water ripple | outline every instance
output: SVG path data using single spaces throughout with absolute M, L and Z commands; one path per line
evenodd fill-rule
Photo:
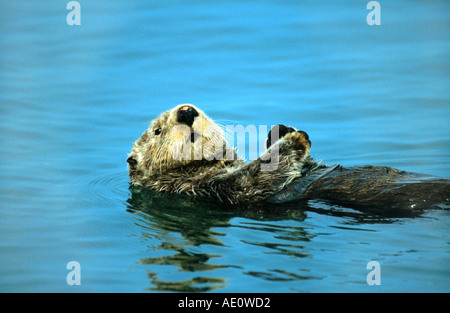
M 129 197 L 129 184 L 128 175 L 121 169 L 110 170 L 97 173 L 94 175 L 88 175 L 77 182 L 78 186 L 82 189 L 82 193 L 85 199 L 96 205 L 105 206 L 117 205 L 117 203 L 123 203 Z

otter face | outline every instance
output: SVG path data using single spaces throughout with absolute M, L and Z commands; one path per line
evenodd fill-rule
M 164 172 L 171 169 L 203 160 L 221 160 L 225 158 L 226 149 L 225 148 L 226 142 L 224 136 L 223 130 L 200 110 L 191 104 L 182 104 L 162 114 L 153 120 L 146 132 L 136 141 L 127 161 L 129 165 L 130 175 L 137 172 L 141 172 L 144 176 L 153 174 L 157 172 Z

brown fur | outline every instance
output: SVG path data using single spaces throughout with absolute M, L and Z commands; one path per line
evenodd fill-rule
M 162 114 L 153 121 L 149 127 L 135 143 L 128 159 L 131 184 L 155 190 L 205 196 L 226 203 L 241 206 L 265 203 L 291 203 L 311 199 L 321 199 L 360 208 L 369 207 L 383 210 L 396 209 L 421 209 L 435 206 L 448 207 L 450 200 L 450 181 L 442 179 L 426 180 L 418 175 L 401 171 L 387 167 L 363 167 L 343 168 L 339 166 L 329 167 L 316 162 L 309 155 L 311 143 L 306 133 L 289 127 L 281 126 L 284 130 L 278 134 L 282 137 L 277 141 L 269 134 L 268 148 L 264 154 L 252 162 L 244 163 L 237 155 L 235 149 L 227 149 L 222 129 L 200 110 L 192 105 L 180 105 Z M 194 108 L 198 113 L 190 127 L 177 121 L 177 111 Z M 190 147 L 191 149 L 184 159 L 174 158 L 174 151 L 183 151 Z M 276 161 L 273 170 L 261 170 L 266 164 Z
M 303 162 L 309 153 L 310 143 L 303 133 L 290 133 L 280 140 L 268 150 L 258 159 L 246 164 L 237 155 L 234 149 L 223 149 L 223 153 L 212 158 L 209 150 L 204 148 L 212 145 L 225 147 L 226 144 L 222 129 L 197 108 L 193 107 L 200 113 L 190 128 L 191 132 L 202 130 L 202 138 L 197 138 L 194 143 L 189 143 L 190 137 L 189 132 L 178 137 L 172 130 L 179 125 L 176 118 L 176 112 L 181 109 L 183 105 L 177 107 L 162 114 L 153 121 L 148 129 L 136 142 L 129 156 L 129 172 L 132 184 L 161 191 L 174 192 L 187 194 L 208 196 L 219 200 L 225 203 L 236 204 L 254 203 L 264 201 L 271 195 L 281 190 L 285 184 L 300 176 Z M 203 148 L 201 159 L 177 160 L 173 156 L 173 147 L 185 143 L 191 144 L 193 156 L 195 148 Z M 261 166 L 271 160 L 270 157 L 275 157 L 275 151 L 280 155 L 275 171 L 262 171 Z

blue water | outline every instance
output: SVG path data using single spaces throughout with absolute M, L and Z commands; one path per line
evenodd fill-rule
M 286 124 L 307 131 L 312 141 L 311 155 L 330 164 L 355 165 L 381 165 L 450 178 L 450 62 L 450 2 L 446 1 L 381 1 L 381 26 L 368 26 L 366 1 L 81 1 L 81 26 L 67 25 L 67 1 L 6 1 L 0 1 L 0 292 L 144 292 L 177 291 L 260 292 L 450 292 L 450 216 L 448 211 L 429 211 L 416 218 L 368 216 L 348 209 L 311 200 L 310 210 L 277 214 L 247 213 L 202 206 L 188 198 L 144 192 L 137 195 L 130 192 L 126 160 L 133 144 L 156 115 L 181 103 L 193 103 L 222 124 L 259 125 Z M 81 265 L 81 285 L 67 285 L 67 262 L 75 260 Z M 368 286 L 366 264 L 371 261 L 380 262 L 381 285 Z

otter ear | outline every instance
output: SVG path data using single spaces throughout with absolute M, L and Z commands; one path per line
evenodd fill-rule
M 127 162 L 129 165 L 134 167 L 135 166 L 136 166 L 138 162 L 132 157 L 129 157 L 127 160 Z
M 266 149 L 268 149 L 271 145 L 284 136 L 289 133 L 296 132 L 296 129 L 280 124 L 273 126 L 271 130 L 269 131 L 268 138 L 266 142 Z M 273 142 L 271 141 L 274 140 Z

